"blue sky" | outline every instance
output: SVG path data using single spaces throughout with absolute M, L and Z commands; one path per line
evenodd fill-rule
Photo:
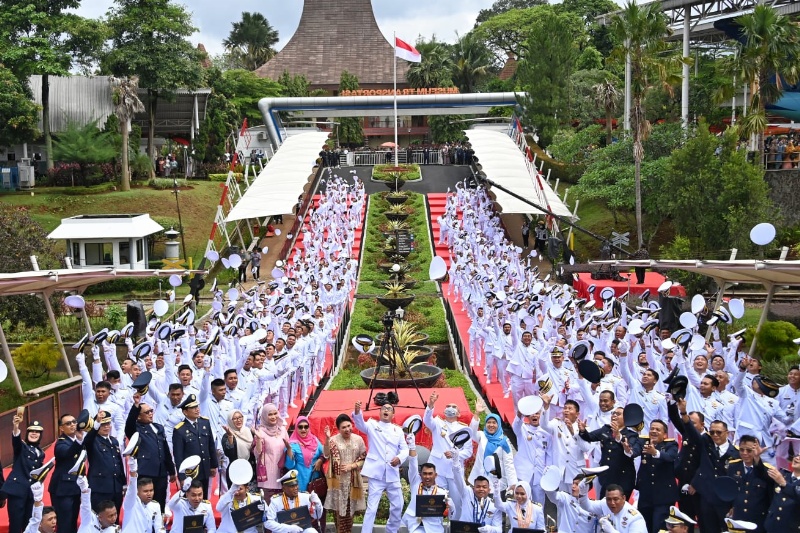
M 440 41 L 453 42 L 458 31 L 461 35 L 471 29 L 479 10 L 492 6 L 493 0 L 405 0 L 401 1 L 372 0 L 378 25 L 389 41 L 394 31 L 398 37 L 413 43 L 420 34 L 427 38 L 435 34 Z M 257 2 L 250 0 L 193 0 L 181 2 L 192 12 L 195 25 L 200 30 L 191 38 L 194 43 L 202 42 L 212 56 L 222 52 L 222 40 L 228 36 L 233 22 L 240 20 L 242 11 L 260 11 L 279 32 L 280 40 L 278 47 L 285 45 L 297 27 L 303 7 L 303 0 L 261 0 Z M 77 11 L 81 15 L 94 18 L 103 16 L 113 4 L 113 0 L 83 0 L 81 6 Z

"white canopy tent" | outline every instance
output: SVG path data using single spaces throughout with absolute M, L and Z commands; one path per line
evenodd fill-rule
M 482 129 L 464 130 L 488 179 L 543 207 L 548 207 L 554 214 L 571 219 L 575 218 L 570 210 L 543 179 L 534 179 L 536 170 L 512 139 L 505 133 Z M 492 193 L 504 213 L 547 214 L 500 190 L 494 189 Z
M 328 138 L 328 132 L 310 132 L 288 137 L 274 156 L 226 217 L 226 222 L 267 217 L 267 216 L 291 213 L 308 180 L 309 174 L 320 151 Z

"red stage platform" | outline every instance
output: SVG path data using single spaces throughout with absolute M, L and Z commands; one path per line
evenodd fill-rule
M 353 390 L 322 391 L 314 406 L 309 418 L 312 433 L 324 441 L 324 429 L 327 424 L 331 429 L 332 433 L 336 434 L 335 423 L 336 417 L 343 413 L 351 415 L 356 401 L 360 400 L 362 404 L 362 411 L 366 406 L 370 393 L 368 389 Z M 436 403 L 434 415 L 443 416 L 444 407 L 449 403 L 454 403 L 460 407 L 460 421 L 469 424 L 473 416 L 463 390 L 458 388 L 441 388 L 443 389 L 420 389 L 421 396 L 426 402 L 434 390 L 440 394 Z M 416 414 L 423 416 L 425 408 L 416 390 L 412 388 L 397 389 L 400 401 L 395 414 L 394 422 L 401 425 L 407 417 Z M 430 434 L 426 431 L 422 431 L 417 436 L 417 443 L 430 449 L 431 441 Z M 379 418 L 379 408 L 373 404 L 368 411 L 363 411 L 365 420 Z M 375 389 L 374 393 L 381 392 L 387 393 L 391 389 Z M 367 438 L 359 432 L 362 437 Z
M 657 299 L 658 295 L 657 289 L 667 280 L 664 276 L 656 272 L 646 272 L 645 277 L 645 282 L 642 284 L 636 284 L 635 272 L 619 272 L 624 277 L 630 277 L 629 281 L 598 280 L 592 279 L 590 273 L 578 273 L 579 279 L 573 283 L 573 287 L 578 291 L 579 297 L 589 299 L 588 287 L 593 284 L 597 286 L 594 295 L 594 299 L 599 301 L 599 295 L 601 290 L 606 287 L 610 287 L 614 289 L 616 296 L 620 296 L 629 290 L 631 295 L 639 295 L 649 288 L 651 298 Z M 670 296 L 683 297 L 687 296 L 684 286 L 673 286 L 670 291 Z

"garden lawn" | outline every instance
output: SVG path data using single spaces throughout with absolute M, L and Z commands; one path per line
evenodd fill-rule
M 155 219 L 168 219 L 177 224 L 176 198 L 171 190 L 156 190 L 146 186 L 138 187 L 126 192 L 118 191 L 109 191 L 107 186 L 83 188 L 38 188 L 32 193 L 8 193 L 0 195 L 0 200 L 6 204 L 28 208 L 32 217 L 49 232 L 55 229 L 63 218 L 79 215 L 93 214 L 148 213 Z M 178 192 L 188 255 L 194 258 L 195 266 L 202 259 L 221 195 L 224 183 L 191 180 L 189 184 L 190 188 Z

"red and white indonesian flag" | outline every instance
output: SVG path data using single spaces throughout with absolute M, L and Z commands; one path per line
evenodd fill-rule
M 395 38 L 396 42 L 395 44 L 396 56 L 407 61 L 418 63 L 422 61 L 420 52 L 411 45 L 398 38 Z

